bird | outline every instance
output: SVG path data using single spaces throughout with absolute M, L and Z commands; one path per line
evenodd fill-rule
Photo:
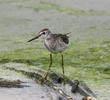
M 37 36 L 36 36 L 28 41 L 29 42 L 33 41 L 34 40 L 40 38 L 38 37 L 42 37 L 44 44 L 46 48 L 50 53 L 50 62 L 47 73 L 45 74 L 44 79 L 48 80 L 47 79 L 47 77 L 49 72 L 52 65 L 52 56 L 53 54 L 57 54 L 60 53 L 61 57 L 61 63 L 62 67 L 63 79 L 65 79 L 64 65 L 63 56 L 63 50 L 64 52 L 67 47 L 68 47 L 69 43 L 69 38 L 68 34 L 70 33 L 64 34 L 54 34 L 49 30 L 51 29 L 45 28 L 43 29 L 39 32 L 38 32 Z

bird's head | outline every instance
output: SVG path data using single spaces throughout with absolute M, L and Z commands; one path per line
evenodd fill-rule
M 42 37 L 44 39 L 50 38 L 49 37 L 51 33 L 51 31 L 47 28 L 43 29 L 37 34 L 37 36 L 29 40 L 28 42 L 30 42 L 40 37 Z

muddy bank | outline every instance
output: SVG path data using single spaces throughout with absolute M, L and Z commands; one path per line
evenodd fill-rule
M 17 79 L 23 82 L 17 86 L 11 87 L 13 86 L 6 88 L 8 87 L 0 87 L 0 98 L 3 100 L 31 100 L 29 99 L 33 100 L 36 100 L 37 97 L 37 100 L 50 100 L 51 96 L 51 94 L 49 97 L 49 92 L 47 91 L 49 91 L 47 87 L 43 86 L 39 85 L 41 84 L 36 84 L 36 82 L 30 79 L 29 79 L 26 77 L 13 71 L 14 72 L 7 70 L 2 70 L 2 72 L 0 72 L 2 78 L 3 76 L 3 79 L 8 80 L 9 80 L 13 81 Z M 4 73 L 8 73 L 7 74 L 4 75 Z M 7 75 L 8 74 L 8 77 Z
M 36 84 L 33 80 L 25 79 L 27 78 L 23 79 L 19 79 L 21 80 L 25 82 L 26 83 L 20 84 L 24 86 L 22 87 L 18 87 L 4 88 L 0 88 L 0 98 L 3 100 L 26 100 L 24 99 L 28 100 L 32 99 L 30 100 L 36 100 L 37 97 L 37 100 L 45 100 L 43 99 L 48 100 L 51 98 L 47 95 L 49 94 L 45 91 L 47 90 L 47 91 L 49 90 L 44 87 L 42 87 L 38 84 Z
M 28 90 L 32 89 L 31 92 L 32 92 L 32 96 L 33 96 L 33 92 L 38 92 L 36 96 L 34 97 L 37 98 L 39 100 L 44 98 L 46 100 L 52 99 L 53 100 L 81 100 L 85 97 L 89 96 L 93 97 L 97 97 L 96 96 L 88 87 L 87 85 L 82 82 L 78 81 L 79 80 L 72 81 L 67 78 L 66 77 L 66 81 L 64 84 L 64 81 L 61 75 L 57 74 L 53 72 L 50 72 L 49 75 L 49 80 L 43 80 L 43 81 L 41 84 L 42 79 L 41 81 L 42 77 L 43 79 L 42 74 L 45 72 L 41 70 L 37 70 L 37 73 L 33 72 L 26 71 L 24 70 L 20 70 L 13 67 L 5 67 L 5 69 L 13 72 L 14 70 L 14 73 L 20 73 L 34 80 L 36 81 L 34 81 L 27 79 L 29 80 L 28 83 L 26 79 L 24 80 L 19 80 L 13 81 L 5 80 L 1 78 L 1 85 L 2 87 L 7 85 L 9 89 L 10 87 L 11 89 L 7 90 L 13 92 L 16 98 L 16 94 L 13 89 L 12 91 L 13 87 L 17 92 L 20 88 L 21 89 L 26 93 L 27 91 L 25 92 L 25 89 L 29 89 Z M 8 88 L 2 88 L 1 91 L 2 94 L 2 90 L 7 89 Z M 21 94 L 25 96 L 25 99 L 26 97 L 23 93 Z M 35 87 L 35 88 L 33 87 L 34 85 Z

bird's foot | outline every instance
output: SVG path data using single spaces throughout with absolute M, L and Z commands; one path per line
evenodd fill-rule
M 46 79 L 42 78 L 40 80 L 40 84 L 43 84 L 45 80 Z
M 43 84 L 47 79 L 46 75 L 44 78 L 43 76 L 40 80 L 40 83 Z

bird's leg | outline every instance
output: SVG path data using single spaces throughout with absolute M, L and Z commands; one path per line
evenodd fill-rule
M 47 79 L 48 74 L 50 70 L 52 63 L 52 54 L 50 52 L 50 62 L 48 70 L 44 78 Z
M 62 63 L 62 70 L 64 81 L 65 83 L 65 79 L 64 68 L 64 63 L 63 58 L 63 54 L 61 54 L 62 61 L 61 65 Z

